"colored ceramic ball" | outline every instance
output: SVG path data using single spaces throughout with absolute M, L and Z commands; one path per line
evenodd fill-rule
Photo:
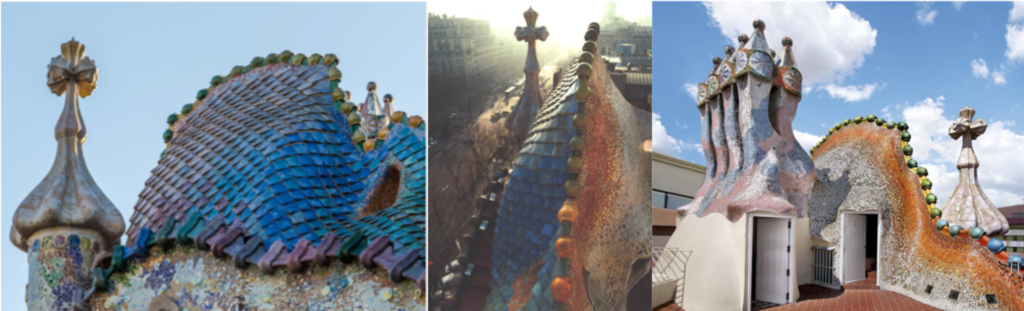
M 170 125 L 172 125 L 178 121 L 178 115 L 176 114 L 170 114 L 167 119 L 167 123 Z
M 939 219 L 936 223 L 936 226 L 938 230 L 942 230 L 942 228 L 948 226 L 949 224 L 947 220 L 943 219 Z
M 193 109 L 193 105 L 191 104 L 184 104 L 181 111 L 183 115 L 188 115 Z
M 843 126 L 848 125 L 852 122 L 851 121 L 850 119 L 845 119 L 847 120 L 844 120 L 843 124 L 845 125 Z
M 859 124 L 863 122 L 863 118 L 860 116 L 856 116 L 858 117 L 855 117 L 853 121 L 855 122 L 853 123 Z
M 397 111 L 393 113 L 391 117 L 391 122 L 394 123 L 402 123 L 400 122 L 404 119 L 405 113 L 401 111 Z
M 366 140 L 366 136 L 362 131 L 358 130 L 356 130 L 354 134 L 353 134 L 351 138 L 353 143 L 359 144 L 365 141 Z
M 1012 266 L 1011 267 L 1015 266 L 1019 267 L 1024 266 L 1024 257 L 1023 257 L 1019 255 L 1010 255 L 1007 261 L 1008 265 Z
M 925 178 L 921 180 L 921 183 L 922 189 L 927 190 L 931 189 L 932 187 L 932 183 L 929 179 Z
M 909 159 L 907 162 L 908 167 L 912 169 L 918 167 L 918 165 L 917 161 L 913 159 Z
M 197 99 L 199 100 L 203 100 L 208 94 L 208 93 L 207 89 L 203 89 L 197 92 Z
M 891 129 L 895 128 L 896 124 L 894 122 L 890 121 L 886 123 L 886 127 L 887 129 Z
M 901 121 L 897 124 L 897 128 L 902 131 L 906 131 L 909 127 L 907 123 L 903 121 Z
M 929 205 L 930 204 L 936 203 L 937 199 L 937 198 L 934 193 L 930 193 L 926 195 L 926 201 Z
M 163 139 L 165 143 L 169 142 L 173 137 L 173 131 L 172 131 L 168 129 L 163 133 Z
M 885 124 L 885 120 L 881 118 L 879 118 L 875 120 L 876 125 L 881 126 Z
M 918 167 L 917 170 L 917 174 L 920 176 L 924 177 L 928 176 L 928 172 L 926 168 L 924 167 Z
M 364 151 L 368 151 L 366 152 L 373 150 L 376 144 L 376 140 L 374 139 L 371 139 L 364 141 L 363 145 Z
M 978 239 L 983 236 L 985 232 L 982 228 L 978 227 L 973 227 L 969 230 L 969 234 L 972 239 Z
M 905 142 L 909 142 L 911 139 L 911 135 L 909 132 L 905 131 L 901 133 L 901 140 Z
M 872 115 L 868 115 L 866 118 L 867 121 L 870 122 L 875 122 L 876 118 L 876 116 Z
M 941 217 L 942 213 L 942 211 L 938 208 L 931 208 L 929 212 L 931 218 L 937 217 Z
M 905 145 L 902 150 L 905 156 L 911 156 L 913 153 L 913 148 L 909 145 Z
M 423 120 L 422 117 L 418 116 L 411 116 L 409 120 L 409 125 L 415 128 L 415 127 L 419 127 Z
M 962 230 L 962 227 L 958 225 L 952 225 L 951 227 L 950 225 L 949 232 L 950 236 L 955 237 L 957 236 L 960 230 Z
M 995 238 L 991 238 L 988 243 L 987 248 L 993 253 L 997 253 L 1005 249 L 1005 244 L 1000 240 Z

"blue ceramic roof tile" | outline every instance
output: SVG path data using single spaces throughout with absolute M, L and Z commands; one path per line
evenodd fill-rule
M 396 253 L 414 249 L 425 261 L 425 132 L 395 123 L 387 140 L 377 144 L 378 149 L 364 154 L 352 143 L 347 118 L 333 107 L 325 66 L 302 66 L 279 64 L 253 70 L 242 76 L 261 75 L 245 84 L 238 78 L 216 88 L 187 116 L 175 124 L 175 137 L 143 189 L 128 234 L 130 244 L 142 227 L 157 232 L 168 216 L 183 222 L 191 213 L 199 211 L 207 221 L 222 214 L 228 223 L 238 220 L 247 228 L 244 237 L 261 237 L 266 250 L 274 241 L 284 241 L 290 251 L 299 238 L 307 238 L 315 248 L 329 231 L 346 238 L 356 230 L 372 238 L 387 234 L 394 244 Z M 366 205 L 386 170 L 403 163 L 398 196 L 393 205 L 370 216 L 360 218 L 358 211 Z
M 496 242 L 492 245 L 491 269 L 492 279 L 490 283 L 491 291 L 488 297 L 488 305 L 496 309 L 507 308 L 507 303 L 514 293 L 513 282 L 521 275 L 540 265 L 542 269 L 537 273 L 539 288 L 527 304 L 527 308 L 552 305 L 549 303 L 533 303 L 537 299 L 541 299 L 545 284 L 550 284 L 553 273 L 553 245 L 558 228 L 557 213 L 566 197 L 564 186 L 569 177 L 566 165 L 569 154 L 568 142 L 575 130 L 570 120 L 576 111 L 578 103 L 573 96 L 563 102 L 563 95 L 573 91 L 576 79 L 573 65 L 541 108 L 519 152 L 513 162 L 514 166 L 504 190 L 495 230 Z

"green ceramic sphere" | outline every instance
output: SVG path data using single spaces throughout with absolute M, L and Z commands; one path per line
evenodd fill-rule
M 263 57 L 256 56 L 258 57 L 254 57 L 250 63 L 251 68 L 258 68 L 264 65 L 264 61 Z
M 168 129 L 163 133 L 163 139 L 165 143 L 169 142 L 173 137 L 173 131 L 172 131 Z
M 176 114 L 170 114 L 167 119 L 167 123 L 170 125 L 172 125 L 178 121 L 178 115 Z
M 837 128 L 831 128 L 828 133 L 831 134 L 835 133 L 836 129 Z
M 193 105 L 191 104 L 185 104 L 184 106 L 183 104 L 182 111 L 181 109 L 182 114 L 187 116 L 192 110 L 193 109 Z
M 912 169 L 913 169 L 919 166 L 918 165 L 917 161 L 913 159 L 909 159 L 907 162 L 908 167 Z
M 905 156 L 911 156 L 913 153 L 913 148 L 909 145 L 905 145 L 902 150 Z
M 925 178 L 921 180 L 921 183 L 922 189 L 926 190 L 930 190 L 932 187 L 932 182 L 927 178 Z
M 208 93 L 207 89 L 203 89 L 197 92 L 197 99 L 199 100 L 203 100 L 208 94 Z
M 887 129 L 891 129 L 895 128 L 896 124 L 894 122 L 890 121 L 886 123 L 886 127 Z
M 268 65 L 273 64 L 278 62 L 278 54 L 274 53 L 269 53 L 264 59 L 265 64 Z
M 210 84 L 214 86 L 221 84 L 223 81 L 223 77 L 219 75 L 215 75 L 211 80 Z
M 969 234 L 972 239 L 978 239 L 984 235 L 985 233 L 984 229 L 983 229 L 979 227 L 973 227 L 969 230 Z
M 926 195 L 926 201 L 929 205 L 930 204 L 936 203 L 937 199 L 937 196 L 933 193 L 928 193 L 930 194 Z
M 901 133 L 901 140 L 905 142 L 907 142 L 911 141 L 911 135 L 909 132 L 905 131 Z
M 917 174 L 922 177 L 924 177 L 928 176 L 928 172 L 926 168 L 924 167 L 918 167 L 917 170 Z
M 858 117 L 855 117 L 853 121 L 854 121 L 854 123 L 858 124 L 862 123 L 864 119 L 860 116 L 856 116 Z
M 845 125 L 843 126 L 848 125 L 852 122 L 851 121 L 850 119 L 845 119 L 847 120 L 844 120 L 843 124 Z
M 909 127 L 907 123 L 903 121 L 901 121 L 897 124 L 897 128 L 902 131 L 906 131 Z
M 955 237 L 958 236 L 959 230 L 960 232 L 963 228 L 961 226 L 957 225 L 951 225 L 949 228 L 949 234 L 951 237 Z
M 931 218 L 937 217 L 941 217 L 942 213 L 942 211 L 938 208 L 931 208 L 929 212 Z
M 843 123 L 839 122 L 841 123 L 837 123 L 833 128 L 837 130 L 841 129 L 843 127 Z
M 868 115 L 866 118 L 867 121 L 870 122 L 875 122 L 876 118 L 876 116 L 872 115 Z
M 879 118 L 875 120 L 876 125 L 881 126 L 883 126 L 885 124 L 885 120 L 883 118 Z

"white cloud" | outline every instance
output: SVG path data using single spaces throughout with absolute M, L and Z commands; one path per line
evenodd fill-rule
M 654 151 L 665 154 L 678 156 L 682 150 L 681 142 L 668 134 L 664 126 L 661 122 L 660 114 L 656 113 L 653 113 L 652 134 L 652 143 Z
M 853 74 L 855 70 L 863 65 L 866 56 L 871 54 L 876 43 L 877 30 L 865 19 L 850 10 L 842 4 L 819 2 L 704 2 L 707 12 L 714 26 L 719 27 L 722 34 L 732 41 L 734 45 L 738 45 L 736 39 L 739 34 L 749 34 L 753 33 L 752 22 L 757 19 L 762 19 L 766 25 L 765 33 L 770 47 L 778 51 L 782 50 L 781 40 L 785 37 L 790 37 L 794 42 L 793 48 L 795 57 L 804 77 L 804 84 L 827 84 L 841 82 L 843 78 Z
M 939 205 L 943 204 L 948 198 L 959 181 L 959 173 L 956 166 L 962 147 L 962 141 L 951 139 L 948 135 L 948 128 L 954 121 L 960 105 L 951 105 L 947 112 L 944 96 L 935 99 L 930 98 L 908 105 L 902 110 L 902 116 L 910 126 L 912 137 L 911 144 L 914 149 L 913 157 L 929 171 L 929 177 L 935 186 L 933 190 L 939 198 Z M 1010 129 L 1015 124 L 1011 121 L 998 120 L 984 110 L 978 110 L 975 119 L 984 118 L 989 124 L 986 132 L 972 143 L 980 164 L 978 171 L 979 185 L 997 207 L 1019 204 L 1024 196 L 1024 187 L 1020 187 L 1017 173 L 1024 170 L 1024 161 L 1020 161 L 1020 155 L 1024 153 L 1024 132 L 1015 132 Z M 946 116 L 954 117 L 949 120 Z
M 1011 9 L 1009 21 L 1011 22 L 1024 21 L 1024 1 L 1016 1 Z
M 973 76 L 976 78 L 982 78 L 987 79 L 989 75 L 989 69 L 985 60 L 980 58 L 971 61 L 970 63 L 972 68 Z
M 1005 36 L 1007 43 L 1007 49 L 1005 53 L 1005 56 L 1012 61 L 1024 61 L 1024 23 L 1019 24 L 1006 24 L 1007 32 Z
M 879 88 L 877 84 L 867 84 L 859 86 L 855 85 L 841 86 L 834 84 L 830 84 L 819 88 L 821 88 L 828 92 L 830 97 L 843 99 L 846 102 L 857 102 L 869 99 L 875 90 Z
M 959 11 L 962 7 L 965 1 L 953 1 L 953 4 L 956 10 Z
M 821 136 L 818 136 L 797 130 L 794 130 L 794 135 L 798 143 L 807 151 L 821 140 Z
M 921 25 L 928 25 L 933 24 L 936 17 L 938 13 L 937 10 L 932 9 L 932 2 L 922 2 L 918 4 L 919 8 L 916 14 L 916 21 Z
M 1007 43 L 1007 49 L 1005 53 L 1006 57 L 1011 61 L 1024 61 L 1024 1 L 1016 1 L 1013 5 L 1009 13 L 1009 22 L 1006 27 L 1007 28 L 1007 32 L 1005 36 Z
M 684 84 L 684 88 L 691 97 L 695 103 L 697 102 L 698 88 L 699 87 L 695 84 L 688 83 Z
M 979 58 L 970 62 L 972 69 L 972 73 L 975 78 L 987 79 L 991 76 L 993 82 L 997 85 L 1005 85 L 1007 81 L 1005 77 L 1006 64 L 1001 65 L 999 70 L 991 69 L 987 66 L 987 62 L 983 59 Z
M 1000 85 L 1005 85 L 1007 81 L 1006 81 L 1004 73 L 1000 71 L 993 71 L 992 73 L 993 81 L 995 84 Z

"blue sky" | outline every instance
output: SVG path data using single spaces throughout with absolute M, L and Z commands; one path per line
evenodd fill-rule
M 2 59 L 2 87 L 0 125 L 3 155 L 0 225 L 0 243 L 2 247 L 2 309 L 25 310 L 26 254 L 10 245 L 8 234 L 16 207 L 50 169 L 57 150 L 53 131 L 64 100 L 48 92 L 44 73 L 51 58 L 60 54 L 60 45 L 74 36 L 87 47 L 86 53 L 99 67 L 98 89 L 79 103 L 89 132 L 83 151 L 92 176 L 127 220 L 142 188 L 165 146 L 161 138 L 167 116 L 194 100 L 197 91 L 209 85 L 212 75 L 227 74 L 233 66 L 248 64 L 253 57 L 289 50 L 307 55 L 333 53 L 339 57 L 343 89 L 352 91 L 354 102 L 365 99 L 367 82 L 376 81 L 380 95 L 391 93 L 397 110 L 426 117 L 426 4 L 422 3 L 98 3 L 2 3 Z
M 813 2 L 747 2 L 741 3 L 655 2 L 653 6 L 655 64 L 653 110 L 655 114 L 654 143 L 656 151 L 700 164 L 705 162 L 700 145 L 699 116 L 695 100 L 695 85 L 705 80 L 712 67 L 712 57 L 724 55 L 723 48 L 727 45 L 737 46 L 736 34 L 752 34 L 752 20 L 760 18 L 766 22 L 766 38 L 775 50 L 780 51 L 782 38 L 788 36 L 794 40 L 794 52 L 798 67 L 805 76 L 805 92 L 793 125 L 798 139 L 805 149 L 810 147 L 838 121 L 871 114 L 909 122 L 915 156 L 929 171 L 942 205 L 957 183 L 956 161 L 962 142 L 952 140 L 946 133 L 960 108 L 969 105 L 977 110 L 976 118 L 982 118 L 989 123 L 988 131 L 974 143 L 980 163 L 979 175 L 981 187 L 997 206 L 1024 203 L 1024 180 L 1018 172 L 1024 171 L 1024 2 L 981 3 L 845 2 L 835 3 Z M 807 93 L 806 84 L 814 88 Z

